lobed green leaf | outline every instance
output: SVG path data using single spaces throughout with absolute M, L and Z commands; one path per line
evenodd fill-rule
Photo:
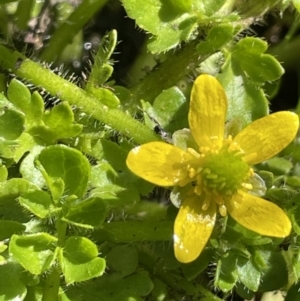
M 148 103 L 142 103 L 145 112 L 145 116 L 146 122 L 148 116 L 148 123 L 154 127 L 158 124 L 162 127 L 161 128 L 169 132 L 173 132 L 180 129 L 188 127 L 187 115 L 188 111 L 188 106 L 185 95 L 176 87 L 172 87 L 164 91 L 156 97 L 152 106 Z
M 169 50 L 177 46 L 180 42 L 190 40 L 198 27 L 196 13 L 190 12 L 182 12 L 182 7 L 185 10 L 188 5 L 173 1 L 163 0 L 165 1 L 155 0 L 148 1 L 138 0 L 122 0 L 123 4 L 129 17 L 135 20 L 139 27 L 149 32 L 154 36 L 148 45 L 149 50 L 153 53 L 157 53 Z
M 234 62 L 240 66 L 244 73 L 252 82 L 256 84 L 260 84 L 268 81 L 272 81 L 276 80 L 280 78 L 284 72 L 284 70 L 278 61 L 273 56 L 268 54 L 263 54 L 267 49 L 267 43 L 260 39 L 252 37 L 247 37 L 240 40 L 235 46 L 232 53 L 232 58 Z
M 35 185 L 24 179 L 18 178 L 13 178 L 4 182 L 0 182 L 0 211 L 3 219 L 16 221 L 24 223 L 31 219 L 30 218 L 29 214 L 25 214 L 23 208 L 15 201 L 21 194 L 31 191 L 40 189 Z
M 56 212 L 61 209 L 59 208 L 55 208 L 51 197 L 47 192 L 40 190 L 36 190 L 34 191 L 28 192 L 21 195 L 18 199 L 21 205 L 26 209 L 35 215 L 40 218 L 44 218 L 49 217 L 55 212 Z
M 21 235 L 13 235 L 10 242 L 9 247 L 9 252 L 18 263 L 23 266 L 24 269 L 35 275 L 39 275 L 49 269 L 53 263 L 55 259 L 55 245 L 58 239 L 46 233 L 35 233 L 37 234 Z
M 238 273 L 236 268 L 237 266 L 237 258 L 235 254 L 231 252 L 227 254 L 220 258 L 217 264 L 217 269 L 216 271 L 214 284 L 222 290 L 222 291 L 227 292 L 231 290 L 235 285 L 238 279 Z
M 30 91 L 23 83 L 15 79 L 13 79 L 10 83 L 8 87 L 7 94 L 9 100 L 13 105 L 24 113 L 26 117 L 26 126 L 29 128 L 34 125 L 41 123 L 42 116 L 44 111 L 44 103 L 43 99 L 39 93 L 35 92 L 31 95 Z
M 19 234 L 25 231 L 26 227 L 21 223 L 15 221 L 9 220 L 0 220 L 0 241 L 4 240 L 11 237 L 14 234 Z
M 220 24 L 212 27 L 208 32 L 205 41 L 201 42 L 197 45 L 197 51 L 202 55 L 212 53 L 220 49 L 225 45 L 231 41 L 233 39 L 234 31 L 233 25 L 229 23 L 228 24 L 224 23 L 226 24 Z
M 237 266 L 237 270 L 239 278 L 240 281 L 249 289 L 256 292 L 257 291 L 260 284 L 261 274 L 261 272 L 252 264 L 251 260 L 247 259 L 248 258 L 239 257 L 238 260 Z
M 90 198 L 69 207 L 68 212 L 63 219 L 68 222 L 77 226 L 87 228 L 94 229 L 92 228 L 98 227 L 102 225 L 106 218 L 108 213 L 108 209 L 106 203 L 101 198 L 95 197 Z
M 98 257 L 98 251 L 97 247 L 93 242 L 88 239 L 84 237 L 74 236 L 70 236 L 66 241 L 63 250 L 60 250 L 60 254 L 59 258 L 63 273 L 65 277 L 67 284 L 70 284 L 76 282 L 85 281 L 102 275 L 104 272 L 106 264 L 104 259 Z
M 43 167 L 49 177 L 53 182 L 49 184 L 53 186 L 52 189 L 56 189 L 54 185 L 59 185 L 59 187 L 63 187 L 59 183 L 58 179 L 62 180 L 64 184 L 64 193 L 67 195 L 75 195 L 80 198 L 85 192 L 87 188 L 87 184 L 90 176 L 90 166 L 89 162 L 85 156 L 79 151 L 73 148 L 68 147 L 64 145 L 53 145 L 55 146 L 50 146 L 42 150 L 37 159 Z
M 46 111 L 43 116 L 43 124 L 34 126 L 30 128 L 28 132 L 33 136 L 38 138 L 51 144 L 54 144 L 56 140 L 64 138 L 74 137 L 79 135 L 82 130 L 82 125 L 78 124 L 74 124 L 74 115 L 70 106 L 67 102 L 63 102 Z

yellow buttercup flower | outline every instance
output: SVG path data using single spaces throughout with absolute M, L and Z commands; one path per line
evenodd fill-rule
M 189 113 L 188 117 L 191 134 L 198 146 L 197 150 L 193 148 L 182 149 L 173 145 L 162 142 L 152 142 L 133 148 L 127 158 L 127 165 L 131 171 L 146 180 L 160 186 L 190 187 L 185 197 L 182 201 L 174 226 L 174 245 L 175 255 L 178 260 L 185 263 L 195 260 L 199 255 L 209 239 L 215 224 L 217 212 L 224 216 L 228 214 L 239 223 L 245 227 L 260 234 L 275 237 L 287 237 L 291 230 L 291 223 L 283 210 L 273 203 L 248 193 L 253 188 L 250 182 L 254 174 L 250 165 L 259 163 L 276 155 L 292 141 L 296 134 L 299 126 L 299 120 L 297 115 L 289 111 L 278 112 L 259 119 L 250 124 L 234 137 L 225 137 L 225 121 L 227 109 L 227 99 L 223 88 L 215 78 L 209 75 L 201 75 L 196 80 L 192 89 Z

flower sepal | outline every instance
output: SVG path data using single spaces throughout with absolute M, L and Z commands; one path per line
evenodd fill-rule
M 191 183 L 189 183 L 189 184 L 182 187 L 178 186 L 174 186 L 170 194 L 170 199 L 173 205 L 178 208 L 180 207 L 182 203 L 188 196 L 192 191 L 193 187 Z
M 173 133 L 172 137 L 172 141 L 174 145 L 184 150 L 188 150 L 186 149 L 191 148 L 198 151 L 199 147 L 193 137 L 191 133 L 190 129 L 184 128 Z
M 247 192 L 257 197 L 261 197 L 265 195 L 267 191 L 267 188 L 265 183 L 263 179 L 256 173 L 254 173 L 253 176 L 248 179 L 248 183 L 252 186 L 252 189 Z

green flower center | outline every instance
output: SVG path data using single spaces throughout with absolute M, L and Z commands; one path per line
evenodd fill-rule
M 224 217 L 227 213 L 225 201 L 229 199 L 240 189 L 245 189 L 250 190 L 254 187 L 246 181 L 253 175 L 253 170 L 249 166 L 242 158 L 243 153 L 238 145 L 232 141 L 232 137 L 228 137 L 228 139 L 224 139 L 222 147 L 204 147 L 200 148 L 200 154 L 192 149 L 188 149 L 188 152 L 194 156 L 198 162 L 187 166 L 189 179 L 194 180 L 194 185 L 193 192 L 199 195 L 202 205 L 202 209 L 205 210 L 209 207 L 211 201 L 215 201 L 219 206 L 219 211 Z
M 250 168 L 248 164 L 242 160 L 241 155 L 236 151 L 229 151 L 228 146 L 224 146 L 218 153 L 207 153 L 204 158 L 204 162 L 202 166 L 202 170 L 197 178 L 197 183 L 200 179 L 201 185 L 206 192 L 208 190 L 223 196 L 230 196 L 237 192 L 238 189 L 242 188 L 245 181 L 249 176 Z

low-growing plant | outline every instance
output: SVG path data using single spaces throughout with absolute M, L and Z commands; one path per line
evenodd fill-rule
M 284 71 L 281 61 L 288 67 L 295 63 L 300 5 L 299 1 L 167 0 L 77 1 L 66 1 L 0 0 L 0 148 L 0 300 L 49 301 L 95 301 L 242 300 L 254 298 L 270 291 L 281 291 L 286 301 L 297 300 L 300 273 L 299 256 L 300 213 L 299 190 L 300 184 L 299 159 L 299 106 L 286 108 L 294 111 L 270 112 L 269 100 L 277 94 Z M 118 30 L 110 28 L 96 44 L 84 42 L 85 27 L 95 14 L 110 6 L 119 11 L 122 5 L 139 30 L 147 33 L 145 45 L 139 47 L 134 64 L 124 63 L 124 69 L 115 76 L 115 53 L 118 49 Z M 268 50 L 268 43 L 253 31 L 254 25 L 263 21 L 270 12 L 291 20 L 285 38 Z M 73 75 L 59 66 L 63 63 L 74 65 L 88 63 L 81 75 Z

